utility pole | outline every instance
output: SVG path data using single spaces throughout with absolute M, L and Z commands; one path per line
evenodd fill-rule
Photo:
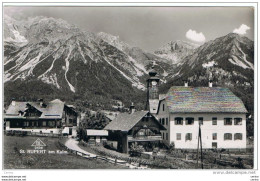
M 199 168 L 199 162 L 198 164 L 199 156 L 199 146 L 200 144 L 201 158 L 201 167 L 203 170 L 203 160 L 202 145 L 201 130 L 201 123 L 199 120 L 199 124 L 198 139 L 197 154 L 197 168 Z

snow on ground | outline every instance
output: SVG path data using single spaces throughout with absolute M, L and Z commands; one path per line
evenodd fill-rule
M 42 75 L 38 76 L 38 78 L 45 77 L 46 77 L 46 74 L 51 71 L 53 67 L 56 60 L 57 59 L 60 57 L 56 57 L 56 59 L 55 57 L 49 69 L 45 71 Z M 61 56 L 62 55 L 64 51 L 59 55 Z
M 246 60 L 246 54 L 242 51 L 240 47 L 237 46 L 238 50 L 243 54 L 243 59 L 254 71 L 254 65 L 250 62 Z
M 136 71 L 138 76 L 142 76 L 144 73 L 148 74 L 147 70 L 145 69 L 144 65 L 143 65 L 139 63 L 134 59 L 132 57 L 128 56 L 131 63 L 132 62 L 134 65 L 134 67 Z
M 33 69 L 39 62 L 39 60 L 42 55 L 40 52 L 39 55 L 33 59 L 29 61 L 24 65 L 22 67 L 21 66 L 19 70 L 20 72 L 26 70 L 26 69 L 30 69 L 28 72 L 28 76 L 31 72 L 32 74 Z
M 230 60 L 228 61 L 235 65 L 239 66 L 245 69 L 247 68 L 251 68 L 246 65 L 235 56 L 232 56 L 232 60 L 231 58 L 227 59 Z
M 171 53 L 167 54 L 156 54 L 157 56 L 161 58 L 166 59 L 172 62 L 172 64 L 176 64 L 180 62 L 180 60 L 177 55 L 176 53 Z
M 132 86 L 139 88 L 137 89 L 145 90 L 145 86 L 137 80 L 134 81 L 133 79 L 128 76 L 123 72 L 116 67 L 112 64 L 104 57 L 104 60 L 110 65 L 123 75 L 125 78 L 131 82 L 132 82 Z M 104 53 L 102 49 L 103 55 Z
M 4 83 L 9 81 L 14 77 L 9 73 L 5 73 L 4 76 Z
M 70 48 L 67 58 L 65 59 L 66 65 L 65 78 L 69 86 L 71 91 L 75 93 L 75 89 L 70 83 L 67 78 L 67 73 L 69 69 L 69 60 L 68 60 L 72 51 L 72 47 L 70 45 Z
M 77 40 L 78 49 L 82 57 L 85 64 L 87 63 L 87 60 L 86 60 L 83 52 L 80 45 L 79 46 L 79 42 Z M 93 61 L 94 58 L 92 53 L 87 55 L 90 57 Z
M 202 64 L 203 68 L 208 68 L 213 66 L 217 64 L 215 61 L 211 61 L 207 63 L 204 63 Z
M 48 76 L 43 76 L 41 79 L 42 81 L 48 84 L 51 84 L 55 86 L 59 89 L 61 88 L 59 84 L 58 85 L 57 76 L 55 72 L 54 74 L 52 74 L 47 77 Z
M 180 71 L 178 71 L 178 72 L 174 74 L 171 76 L 172 78 L 179 75 L 180 73 Z

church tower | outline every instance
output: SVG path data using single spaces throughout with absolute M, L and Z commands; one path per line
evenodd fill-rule
M 160 79 L 156 76 L 157 72 L 154 70 L 155 62 L 153 62 L 153 64 L 152 68 L 149 72 L 149 76 L 150 76 L 147 80 L 147 97 L 146 110 L 149 110 L 151 114 L 152 112 L 153 114 L 157 113 L 158 106 L 159 102 L 159 91 L 158 93 L 159 83 Z

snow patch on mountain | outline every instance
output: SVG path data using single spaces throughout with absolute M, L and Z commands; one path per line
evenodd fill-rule
M 247 68 L 251 68 L 250 67 L 246 65 L 235 56 L 232 56 L 232 60 L 231 58 L 227 60 L 230 60 L 228 61 L 235 65 L 239 66 L 245 69 Z
M 134 67 L 136 71 L 138 76 L 143 76 L 145 72 L 147 75 L 148 73 L 149 72 L 145 69 L 144 65 L 143 65 L 139 63 L 134 59 L 132 57 L 128 56 L 131 63 L 132 62 L 134 65 Z
M 70 46 L 69 52 L 67 58 L 65 60 L 66 64 L 65 77 L 66 80 L 69 86 L 71 91 L 75 93 L 75 89 L 68 80 L 67 77 L 67 73 L 69 69 L 69 61 L 70 55 L 72 51 L 72 47 Z
M 15 42 L 20 43 L 24 44 L 24 45 L 28 43 L 28 41 L 23 35 L 22 36 L 18 30 L 17 32 L 16 23 L 15 25 L 15 20 L 12 18 L 6 15 L 4 15 L 4 22 L 7 27 L 5 28 L 8 28 L 9 32 L 9 34 L 12 34 L 13 36 L 14 37 L 8 36 L 10 37 L 5 37 L 4 41 Z
M 254 70 L 254 66 L 251 62 L 247 61 L 246 56 L 246 55 L 241 49 L 238 45 L 237 47 L 238 49 L 243 55 L 243 59 L 250 67 L 251 68 Z
M 48 77 L 44 76 L 41 78 L 42 81 L 48 84 L 51 84 L 55 86 L 59 89 L 61 88 L 59 84 L 58 83 L 57 76 L 55 72 L 54 74 L 50 74 Z
M 128 76 L 123 72 L 116 67 L 111 63 L 104 57 L 104 60 L 110 65 L 114 68 L 120 73 L 128 80 L 132 83 L 132 86 L 139 88 L 137 89 L 145 90 L 146 89 L 144 85 L 137 80 L 135 81 L 131 78 Z
M 213 66 L 218 64 L 214 61 L 211 61 L 207 63 L 203 63 L 202 65 L 204 68 L 208 68 Z

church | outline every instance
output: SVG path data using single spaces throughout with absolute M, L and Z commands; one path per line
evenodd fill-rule
M 198 149 L 199 129 L 201 130 L 201 144 L 203 149 L 242 149 L 246 148 L 246 115 L 247 111 L 242 101 L 227 88 L 219 87 L 214 87 L 212 81 L 209 81 L 208 87 L 195 87 L 189 86 L 187 80 L 184 84 L 184 86 L 172 86 L 165 95 L 159 95 L 158 91 L 159 79 L 156 75 L 156 71 L 152 70 L 150 73 L 150 77 L 147 81 L 147 108 L 159 121 L 166 129 L 161 131 L 163 141 L 167 146 L 172 145 L 177 149 Z

